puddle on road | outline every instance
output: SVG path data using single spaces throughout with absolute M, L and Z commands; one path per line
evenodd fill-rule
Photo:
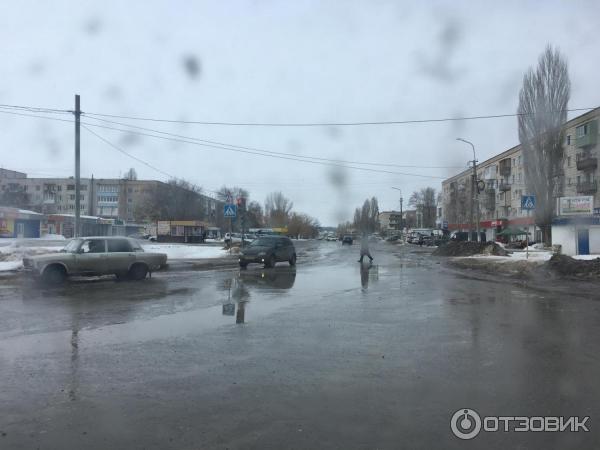
M 251 323 L 286 307 L 318 301 L 335 293 L 348 292 L 365 288 L 364 277 L 357 266 L 347 264 L 326 270 L 313 266 L 304 267 L 300 270 L 281 265 L 273 269 L 251 268 L 244 271 L 215 272 L 202 276 L 193 273 L 165 274 L 164 280 L 157 276 L 145 284 L 118 283 L 108 280 L 94 283 L 94 290 L 102 292 L 102 298 L 86 298 L 90 283 L 72 283 L 63 289 L 36 291 L 39 298 L 28 300 L 32 309 L 42 306 L 47 309 L 62 308 L 61 313 L 72 316 L 74 325 L 85 322 L 87 326 L 72 325 L 73 329 L 12 336 L 0 335 L 0 357 L 11 360 L 25 355 L 71 351 L 72 334 L 76 332 L 79 349 L 173 338 L 202 332 L 224 326 Z M 95 326 L 93 320 L 106 314 L 107 308 L 113 315 L 109 324 L 100 323 Z M 368 270 L 368 280 L 374 283 L 378 278 L 378 267 Z

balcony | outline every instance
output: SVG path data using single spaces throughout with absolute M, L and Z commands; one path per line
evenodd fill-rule
M 505 192 L 511 190 L 511 184 L 508 183 L 508 181 L 501 181 L 498 188 L 500 190 L 498 191 Z
M 581 194 L 592 195 L 596 193 L 597 191 L 597 181 L 593 180 L 595 181 L 584 181 L 577 183 L 576 190 L 577 188 L 577 193 Z
M 495 194 L 490 193 L 484 197 L 484 208 L 488 210 L 495 210 L 496 204 L 496 198 Z
M 509 177 L 511 174 L 511 161 L 510 159 L 506 159 L 499 162 L 499 172 L 502 177 Z
M 576 128 L 577 137 L 576 140 L 576 146 L 579 148 L 590 147 L 596 145 L 597 141 L 598 129 L 598 125 L 596 119 L 591 121 Z
M 589 153 L 584 152 L 576 154 L 576 162 L 577 170 L 586 171 L 590 171 L 596 169 L 598 165 L 597 157 Z

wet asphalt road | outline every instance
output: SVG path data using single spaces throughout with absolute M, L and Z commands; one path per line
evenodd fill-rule
M 553 294 L 551 290 L 532 290 L 503 281 L 482 281 L 447 270 L 423 248 L 380 244 L 372 249 L 376 260 L 371 268 L 356 263 L 358 246 L 342 248 L 339 243 L 299 242 L 297 269 L 280 264 L 274 269 L 175 271 L 159 273 L 144 282 L 117 282 L 111 279 L 75 280 L 60 288 L 43 289 L 21 278 L 0 280 L 0 448 L 167 448 L 294 449 L 571 448 L 597 448 L 600 441 L 600 304 L 597 299 L 573 295 Z M 449 418 L 459 408 L 472 408 L 484 416 L 589 416 L 589 432 L 555 433 L 483 432 L 468 442 L 452 436 Z

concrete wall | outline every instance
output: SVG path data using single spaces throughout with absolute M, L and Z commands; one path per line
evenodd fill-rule
M 577 246 L 575 226 L 569 225 L 552 225 L 552 245 L 562 245 L 562 253 L 566 255 L 572 256 L 577 254 Z
M 590 254 L 600 254 L 600 227 L 596 226 L 591 226 L 590 229 L 589 234 L 589 238 Z

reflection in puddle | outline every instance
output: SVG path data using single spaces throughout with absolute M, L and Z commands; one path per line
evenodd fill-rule
M 368 290 L 369 281 L 378 281 L 379 277 L 379 266 L 371 263 L 366 263 L 361 263 L 360 271 L 361 279 L 361 283 L 362 291 L 365 292 Z
M 251 294 L 249 288 L 281 290 L 287 290 L 292 288 L 294 284 L 296 276 L 296 270 L 293 266 L 289 268 L 278 268 L 258 270 L 241 270 L 223 284 L 228 287 L 228 297 L 227 302 L 222 305 L 222 314 L 225 316 L 236 316 L 236 324 L 245 323 L 246 304 L 250 301 Z

